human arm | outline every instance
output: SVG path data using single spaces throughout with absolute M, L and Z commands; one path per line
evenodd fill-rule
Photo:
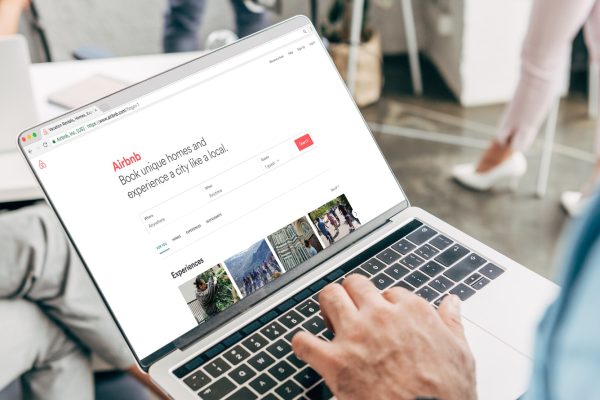
M 319 297 L 322 313 L 326 321 L 336 334 L 332 342 L 327 342 L 305 332 L 297 333 L 292 340 L 294 352 L 318 372 L 339 400 L 372 398 L 383 399 L 415 399 L 421 397 L 448 400 L 475 400 L 475 367 L 473 358 L 464 335 L 460 314 L 460 300 L 454 296 L 448 296 L 437 311 L 426 301 L 404 289 L 397 287 L 380 294 L 372 283 L 365 277 L 352 275 L 341 284 L 332 284 L 323 289 Z

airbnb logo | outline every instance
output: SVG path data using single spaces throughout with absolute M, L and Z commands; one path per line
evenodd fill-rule
M 45 169 L 47 167 L 46 163 L 45 163 L 41 160 L 40 159 L 38 163 L 39 169 Z
M 131 156 L 124 157 L 120 160 L 113 161 L 113 168 L 114 172 L 115 172 L 130 165 L 139 161 L 142 159 L 141 155 L 140 155 L 135 152 L 133 152 Z

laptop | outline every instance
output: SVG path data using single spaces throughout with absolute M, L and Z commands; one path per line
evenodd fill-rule
M 481 399 L 515 399 L 525 391 L 531 366 L 533 333 L 541 312 L 557 293 L 557 286 L 420 208 L 411 205 L 394 176 L 309 19 L 298 16 L 21 133 L 17 142 L 142 369 L 173 399 L 252 399 L 331 398 L 331 393 L 319 376 L 291 352 L 290 340 L 297 330 L 306 330 L 326 340 L 336 340 L 320 317 L 318 293 L 325 286 L 355 272 L 367 276 L 381 290 L 401 285 L 435 305 L 449 292 L 462 298 L 466 334 L 477 361 L 477 389 Z M 40 139 L 28 136 L 43 127 L 48 129 L 49 148 L 38 146 Z M 98 113 L 95 119 L 78 122 L 91 109 Z
M 15 143 L 15 134 L 32 125 L 39 122 L 33 96 L 29 73 L 30 58 L 27 43 L 22 35 L 8 35 L 0 38 L 0 94 L 0 110 L 2 110 L 2 117 L 0 121 L 0 202 L 11 202 L 44 197 L 31 173 L 23 161 L 18 148 Z

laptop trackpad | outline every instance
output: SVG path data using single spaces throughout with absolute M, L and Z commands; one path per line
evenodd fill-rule
M 516 399 L 524 393 L 527 387 L 530 376 L 531 360 L 511 347 L 469 321 L 463 319 L 466 336 L 475 357 L 477 372 L 477 386 L 478 398 L 487 400 Z

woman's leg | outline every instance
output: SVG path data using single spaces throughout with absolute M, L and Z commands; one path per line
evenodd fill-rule
M 512 100 L 505 111 L 501 121 L 495 143 L 492 144 L 479 163 L 477 172 L 485 172 L 497 165 L 509 156 L 513 150 L 526 150 L 532 143 L 551 105 L 558 95 L 573 39 L 590 14 L 596 0 L 534 0 L 529 25 L 522 52 L 521 76 Z

